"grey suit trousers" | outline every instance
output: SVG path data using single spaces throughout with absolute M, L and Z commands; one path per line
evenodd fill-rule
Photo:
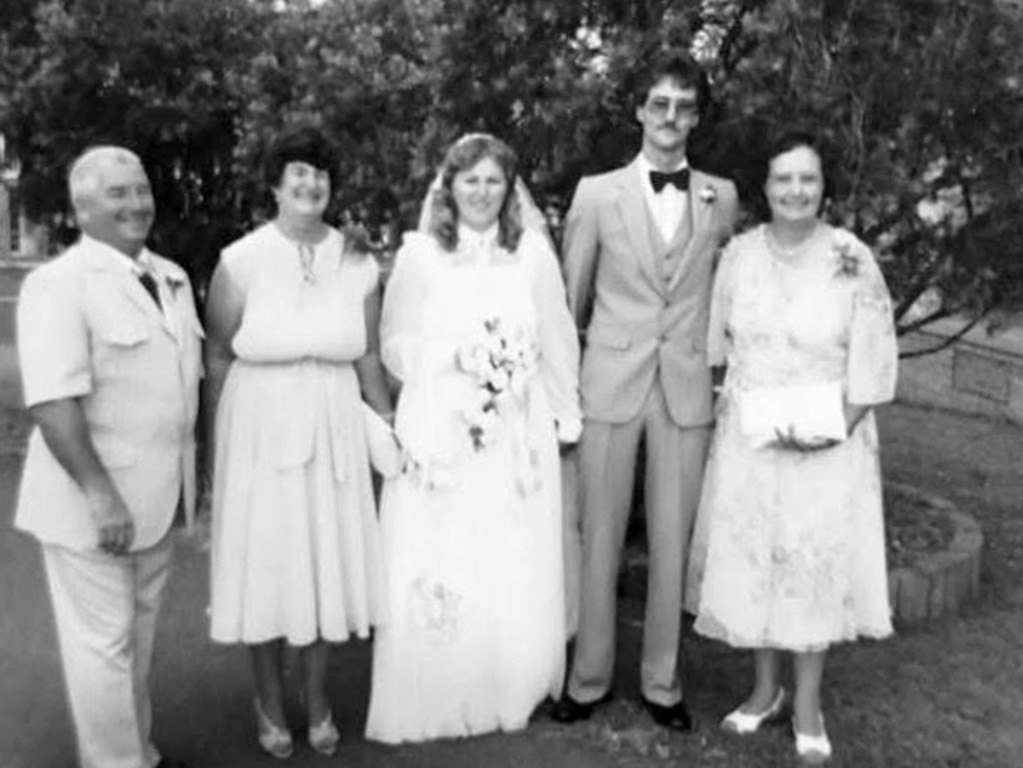
M 683 585 L 689 541 L 699 499 L 711 426 L 681 427 L 670 418 L 661 384 L 656 379 L 639 413 L 625 423 L 609 423 L 586 419 L 579 450 L 583 541 L 580 619 L 573 666 L 568 683 L 568 695 L 582 703 L 591 702 L 603 696 L 611 687 L 616 645 L 616 585 L 630 508 L 639 440 L 645 437 L 646 471 L 644 490 L 649 563 L 642 649 L 641 687 L 644 697 L 655 703 L 670 707 L 682 698 L 679 657 Z

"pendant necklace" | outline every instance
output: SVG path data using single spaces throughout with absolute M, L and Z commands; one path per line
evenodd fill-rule
M 305 243 L 298 243 L 298 252 L 302 274 L 303 286 L 312 286 L 316 284 L 317 280 L 316 274 L 314 270 L 315 257 L 316 255 L 313 246 Z

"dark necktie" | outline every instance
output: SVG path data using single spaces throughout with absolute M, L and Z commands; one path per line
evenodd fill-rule
M 160 300 L 158 286 L 154 277 L 148 272 L 143 272 L 138 275 L 138 279 L 142 286 L 155 302 L 158 308 L 163 308 Z
M 672 184 L 678 189 L 682 191 L 687 191 L 689 184 L 689 168 L 683 168 L 672 173 L 668 173 L 657 171 L 650 171 L 650 179 L 655 193 L 659 193 L 667 184 Z

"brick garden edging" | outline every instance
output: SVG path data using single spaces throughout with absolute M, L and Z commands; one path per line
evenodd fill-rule
M 891 483 L 893 489 L 946 514 L 954 526 L 953 539 L 945 550 L 930 554 L 911 566 L 894 568 L 889 571 L 889 594 L 894 620 L 903 625 L 910 625 L 945 616 L 958 614 L 961 608 L 979 594 L 980 564 L 983 537 L 980 527 L 972 517 L 964 513 L 948 500 L 906 485 Z
M 979 594 L 980 564 L 983 539 L 980 527 L 975 520 L 946 499 L 900 483 L 885 483 L 898 493 L 945 513 L 952 522 L 954 529 L 952 540 L 946 549 L 929 554 L 913 565 L 889 569 L 888 577 L 889 596 L 894 621 L 903 627 L 946 616 L 955 615 Z M 619 594 L 632 599 L 645 600 L 647 559 L 646 547 L 639 541 L 627 541 L 619 581 Z

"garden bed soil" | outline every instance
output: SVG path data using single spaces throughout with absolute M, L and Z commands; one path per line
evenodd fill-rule
M 888 569 L 907 568 L 915 566 L 930 555 L 947 550 L 952 541 L 957 529 L 946 508 L 936 506 L 922 495 L 909 493 L 897 487 L 889 485 L 884 488 L 884 512 Z

